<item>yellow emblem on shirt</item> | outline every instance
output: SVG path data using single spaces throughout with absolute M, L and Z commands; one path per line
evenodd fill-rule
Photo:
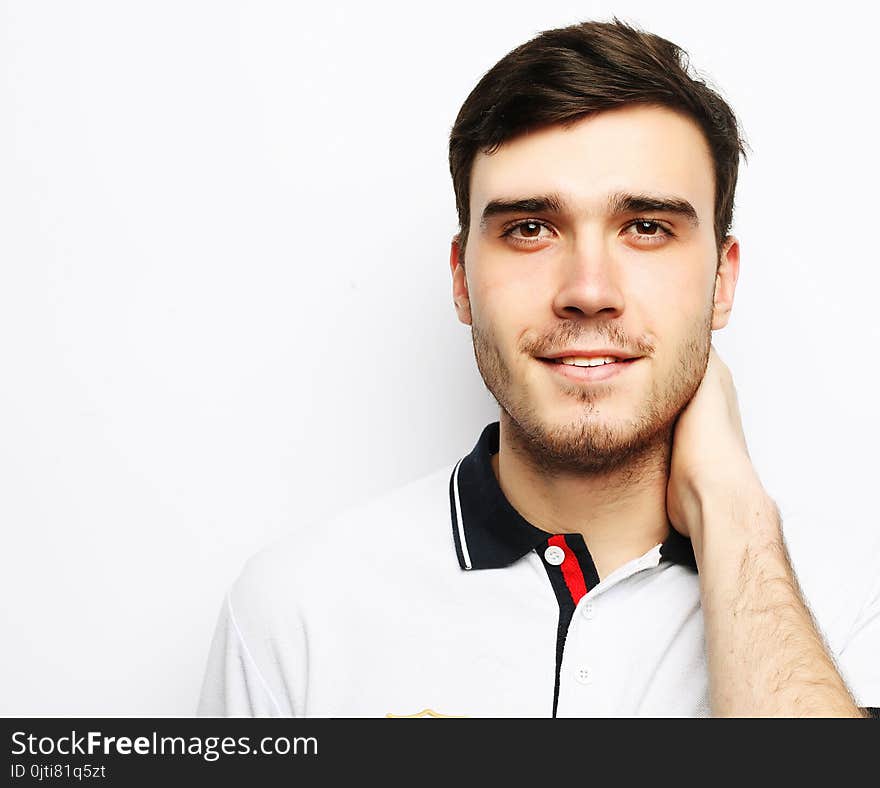
M 429 709 L 425 709 L 420 712 L 413 714 L 406 715 L 389 713 L 386 714 L 386 718 L 464 718 L 468 715 L 451 715 L 441 714 Z

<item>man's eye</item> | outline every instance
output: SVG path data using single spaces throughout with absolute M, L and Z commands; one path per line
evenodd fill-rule
M 527 244 L 533 241 L 541 239 L 540 232 L 541 228 L 550 229 L 548 225 L 543 222 L 535 220 L 527 220 L 516 223 L 510 226 L 502 233 L 502 237 L 508 237 L 518 242 Z M 520 230 L 520 234 L 514 234 L 515 230 Z
M 629 233 L 641 241 L 645 241 L 649 245 L 656 243 L 661 243 L 668 237 L 673 237 L 673 233 L 667 228 L 655 220 L 639 218 L 629 223 L 625 229 L 635 228 L 636 233 Z

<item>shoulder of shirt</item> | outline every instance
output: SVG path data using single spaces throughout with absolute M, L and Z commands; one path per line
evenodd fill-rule
M 450 463 L 423 476 L 344 509 L 321 522 L 298 524 L 248 558 L 230 590 L 234 607 L 251 602 L 264 605 L 278 599 L 304 599 L 323 592 L 334 583 L 348 583 L 376 575 L 389 567 L 422 562 L 433 556 L 434 560 L 448 561 L 457 567 L 452 538 L 449 496 L 449 480 L 456 463 Z

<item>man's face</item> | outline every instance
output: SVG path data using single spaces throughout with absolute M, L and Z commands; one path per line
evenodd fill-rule
M 700 128 L 689 118 L 661 107 L 629 106 L 588 117 L 567 128 L 556 126 L 517 137 L 489 156 L 478 154 L 471 175 L 471 217 L 464 268 L 457 265 L 457 246 L 454 242 L 451 263 L 460 320 L 471 325 L 478 370 L 528 452 L 547 471 L 599 472 L 629 466 L 669 440 L 675 419 L 696 391 L 706 369 L 712 329 L 725 326 L 738 270 L 738 247 L 731 236 L 723 254 L 728 262 L 718 278 L 722 307 L 715 306 L 717 254 L 713 227 L 714 177 L 711 155 Z M 568 349 L 591 351 L 610 347 L 638 359 L 603 369 L 615 373 L 604 379 L 580 379 L 563 373 L 566 368 L 542 359 Z M 609 195 L 647 195 L 683 207 L 685 212 L 621 205 L 609 209 Z M 562 205 L 494 208 L 491 204 L 550 196 Z

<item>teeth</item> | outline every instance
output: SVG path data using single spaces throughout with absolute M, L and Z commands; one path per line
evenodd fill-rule
M 557 360 L 557 363 L 586 367 L 597 366 L 618 361 L 615 357 L 595 357 L 591 358 L 575 357 L 566 357 Z

